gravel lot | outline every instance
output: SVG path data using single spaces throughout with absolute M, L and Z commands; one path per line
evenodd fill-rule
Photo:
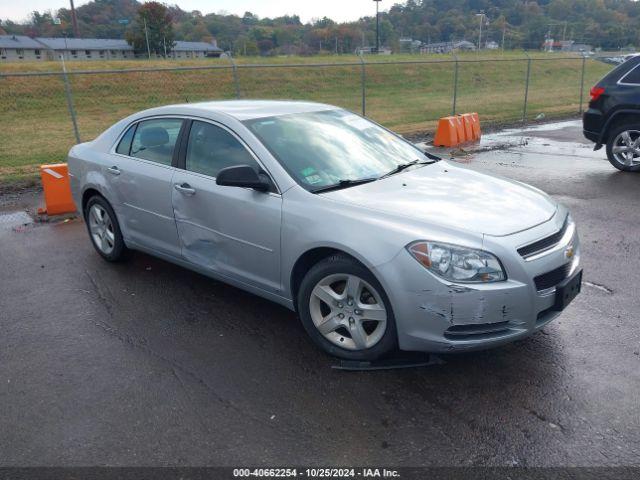
M 0 455 L 0 465 L 175 465 L 351 465 L 416 466 L 428 465 L 611 466 L 639 465 L 640 451 L 640 174 L 619 173 L 581 137 L 579 122 L 565 122 L 522 132 L 513 130 L 488 136 L 482 143 L 490 150 L 456 158 L 467 167 L 524 181 L 546 191 L 571 208 L 581 236 L 585 284 L 582 293 L 562 315 L 534 337 L 494 351 L 443 357 L 443 365 L 391 371 L 345 372 L 331 369 L 335 361 L 314 349 L 293 313 L 262 299 L 143 254 L 135 254 L 127 264 L 109 265 L 93 251 L 82 221 L 28 224 L 25 214 L 9 214 L 34 205 L 38 195 L 26 194 L 3 199 L 0 209 Z

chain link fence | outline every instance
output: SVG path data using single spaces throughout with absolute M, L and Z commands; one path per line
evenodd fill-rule
M 232 61 L 204 66 L 115 70 L 65 70 L 64 64 L 59 72 L 0 73 L 0 115 L 3 120 L 0 132 L 0 177 L 28 175 L 41 163 L 63 161 L 69 148 L 76 142 L 91 140 L 114 122 L 136 111 L 160 105 L 226 99 L 284 99 L 309 100 L 334 104 L 360 113 L 404 135 L 420 135 L 433 130 L 439 117 L 464 112 L 478 112 L 483 125 L 525 123 L 533 119 L 565 117 L 583 112 L 587 90 L 612 67 L 596 59 L 578 57 L 534 58 L 527 56 L 490 59 L 451 56 L 432 60 L 394 60 L 356 57 L 347 62 L 292 64 L 287 63 L 245 64 Z

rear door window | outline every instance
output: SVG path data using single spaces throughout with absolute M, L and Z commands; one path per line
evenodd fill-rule
M 135 131 L 131 145 L 130 156 L 156 162 L 165 165 L 171 165 L 175 148 L 183 122 L 183 120 L 177 119 L 153 119 L 140 122 Z

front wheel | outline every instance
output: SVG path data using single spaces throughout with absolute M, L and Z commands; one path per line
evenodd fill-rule
M 397 336 L 394 316 L 387 296 L 379 282 L 363 265 L 351 258 L 343 255 L 334 255 L 323 260 L 310 269 L 301 283 L 298 296 L 298 310 L 304 327 L 316 345 L 331 355 L 352 360 L 374 360 L 397 349 Z
M 624 171 L 640 171 L 640 124 L 628 124 L 626 125 L 621 125 L 613 129 L 610 133 L 606 148 L 608 158 L 611 164 L 618 169 Z

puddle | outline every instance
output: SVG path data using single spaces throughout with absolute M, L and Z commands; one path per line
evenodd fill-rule
M 32 217 L 28 213 L 24 211 L 15 211 L 13 212 L 8 212 L 0 214 L 0 230 L 10 230 L 19 231 L 33 225 L 34 221 Z
M 487 135 L 488 137 L 495 136 L 507 136 L 521 133 L 525 134 L 537 132 L 551 132 L 559 130 L 575 128 L 582 129 L 582 125 L 581 120 L 567 120 L 569 121 L 552 122 L 535 125 L 528 125 L 524 127 L 514 128 L 509 128 L 496 132 L 491 133 Z
M 494 157 L 502 159 L 500 165 L 505 166 L 516 167 L 516 161 L 522 160 L 519 155 L 529 155 L 534 156 L 537 163 L 544 157 L 558 161 L 571 158 L 575 160 L 586 159 L 594 159 L 601 160 L 605 157 L 602 151 L 593 151 L 593 144 L 582 137 L 582 124 L 580 120 L 570 120 L 516 128 L 511 128 L 483 135 L 480 143 L 466 144 L 451 148 L 437 148 L 423 143 L 419 145 L 444 158 L 467 164 L 472 163 L 481 157 L 486 159 Z M 505 156 L 514 160 L 510 162 L 504 160 Z

